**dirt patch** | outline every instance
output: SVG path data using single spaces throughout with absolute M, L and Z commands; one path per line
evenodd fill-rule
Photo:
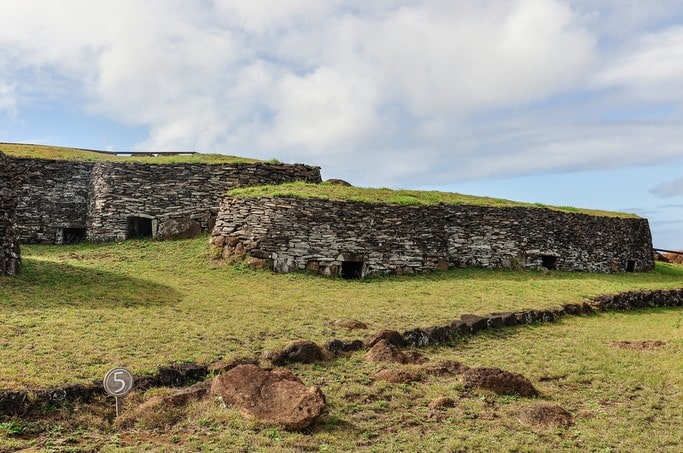
M 664 341 L 658 340 L 647 340 L 631 341 L 626 340 L 622 341 L 616 341 L 610 342 L 610 346 L 617 349 L 633 350 L 637 350 L 641 351 L 646 350 L 657 350 L 662 348 L 668 344 Z
M 570 413 L 560 406 L 552 404 L 539 404 L 522 408 L 518 415 L 518 420 L 523 424 L 543 429 L 552 429 L 569 426 L 573 423 L 573 419 Z
M 437 376 L 444 376 L 459 375 L 470 369 L 470 368 L 463 364 L 459 362 L 448 360 L 444 360 L 429 364 L 423 367 L 424 372 L 430 375 Z
M 530 397 L 535 396 L 539 393 L 527 378 L 520 374 L 513 373 L 496 368 L 476 368 L 467 370 L 463 374 L 463 380 L 466 388 L 473 389 L 478 389 L 491 391 L 497 394 L 506 395 L 518 395 L 526 397 Z

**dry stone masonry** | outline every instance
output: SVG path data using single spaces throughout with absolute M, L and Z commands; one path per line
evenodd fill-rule
M 211 230 L 222 198 L 230 188 L 256 185 L 277 184 L 292 181 L 320 182 L 319 168 L 297 164 L 293 165 L 260 163 L 211 165 L 186 164 L 156 165 L 129 163 L 98 163 L 92 173 L 92 189 L 87 216 L 89 220 L 88 239 L 95 241 L 121 240 L 134 236 L 182 237 L 193 230 L 204 231 Z
M 16 174 L 16 191 L 18 199 L 17 212 L 17 222 L 20 238 L 23 243 L 57 243 L 74 242 L 85 237 L 85 230 L 87 226 L 87 209 L 91 189 L 90 182 L 94 163 L 40 159 L 14 158 Z
M 271 268 L 282 273 L 298 270 L 306 270 L 326 275 L 339 275 L 346 278 L 359 278 L 372 274 L 409 274 L 458 267 L 533 269 L 545 268 L 566 271 L 609 272 L 648 271 L 654 268 L 650 229 L 646 219 L 606 217 L 564 212 L 543 208 L 507 207 L 487 207 L 464 205 L 405 206 L 291 197 L 271 198 L 228 197 L 223 201 L 211 239 L 213 257 L 234 261 L 246 260 L 252 266 Z
M 456 267 L 553 269 L 595 272 L 647 271 L 654 268 L 650 231 L 647 219 L 603 217 L 538 208 L 510 207 L 501 208 L 464 205 L 408 206 L 286 197 L 278 198 L 227 197 L 218 208 L 225 193 L 233 187 L 283 183 L 293 181 L 320 182 L 320 168 L 297 164 L 242 163 L 211 165 L 203 164 L 159 164 L 63 161 L 2 156 L 2 218 L 0 226 L 3 273 L 15 273 L 20 265 L 16 235 L 24 243 L 67 243 L 87 239 L 93 241 L 122 240 L 135 237 L 151 237 L 161 239 L 192 237 L 203 231 L 213 231 L 211 241 L 213 257 L 234 261 L 247 260 L 250 265 L 285 272 L 305 269 L 319 274 L 358 278 L 373 274 L 410 274 Z
M 12 161 L 0 151 L 0 275 L 14 275 L 19 272 L 21 265 L 19 242 L 19 237 L 16 228 L 16 193 L 13 186 L 14 174 L 14 170 Z
M 133 237 L 152 237 L 162 239 L 190 237 L 202 231 L 210 231 L 221 199 L 231 187 L 282 183 L 300 180 L 315 183 L 321 181 L 319 168 L 298 164 L 240 163 L 230 164 L 153 164 L 100 162 L 96 163 L 7 157 L 14 165 L 14 183 L 16 194 L 16 217 L 21 243 L 69 243 L 87 239 L 93 241 L 122 240 Z

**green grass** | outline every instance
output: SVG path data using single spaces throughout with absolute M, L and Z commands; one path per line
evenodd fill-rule
M 89 405 L 77 404 L 39 417 L 0 419 L 0 452 L 32 447 L 42 451 L 196 451 L 456 451 L 460 450 L 577 451 L 674 451 L 683 440 L 680 427 L 683 410 L 683 312 L 680 308 L 564 318 L 558 323 L 500 330 L 482 334 L 450 347 L 424 349 L 431 361 L 456 360 L 471 366 L 499 367 L 526 375 L 543 393 L 539 400 L 466 392 L 456 376 L 432 377 L 411 385 L 374 382 L 372 376 L 382 365 L 363 362 L 363 353 L 317 365 L 294 365 L 291 370 L 307 384 L 321 386 L 329 405 L 319 422 L 305 433 L 289 433 L 244 420 L 235 409 L 225 409 L 211 398 L 186 407 L 145 413 L 124 428 L 112 423 L 113 401 L 106 398 Z M 330 338 L 362 338 L 369 332 L 380 328 L 405 329 L 449 322 L 462 314 L 549 307 L 601 294 L 631 290 L 681 287 L 683 267 L 661 264 L 651 273 L 609 275 L 553 272 L 548 273 L 459 269 L 437 274 L 352 281 L 324 278 L 301 273 L 282 275 L 211 263 L 206 257 L 207 237 L 173 242 L 131 241 L 122 243 L 22 247 L 25 268 L 18 278 L 0 278 L 0 390 L 31 388 L 99 380 L 111 366 L 124 365 L 139 375 L 174 360 L 214 361 L 221 357 L 255 356 L 263 349 L 278 348 L 295 339 L 309 339 L 321 343 Z M 559 404 L 573 414 L 576 424 L 566 429 L 545 431 L 522 425 L 517 419 L 519 409 L 539 401 Z M 663 349 L 651 351 L 618 350 L 610 345 L 615 340 L 665 340 Z M 125 399 L 127 413 L 142 403 L 169 390 L 159 389 L 134 393 Z M 352 317 L 368 324 L 369 329 L 350 332 L 333 327 L 333 320 Z M 456 407 L 431 413 L 427 405 L 439 395 L 456 399 Z
M 386 204 L 416 206 L 425 206 L 442 204 L 483 206 L 490 207 L 515 207 L 546 208 L 565 212 L 578 213 L 599 216 L 637 218 L 635 214 L 586 209 L 582 209 L 569 206 L 556 207 L 535 203 L 527 203 L 495 198 L 436 191 L 402 190 L 397 190 L 385 188 L 373 188 L 351 187 L 326 183 L 318 184 L 310 184 L 302 182 L 296 182 L 277 185 L 241 188 L 231 190 L 229 195 L 244 197 L 279 197 L 312 198 L 332 200 L 341 200 L 377 204 Z
M 359 282 L 324 278 L 301 273 L 282 275 L 211 263 L 207 257 L 207 238 L 193 240 L 170 242 L 135 241 L 94 245 L 22 247 L 25 268 L 17 278 L 0 278 L 0 361 L 3 365 L 0 389 L 84 382 L 100 376 L 113 364 L 128 366 L 137 373 L 154 371 L 155 366 L 179 359 L 206 362 L 234 355 L 257 355 L 263 348 L 276 348 L 300 338 L 321 342 L 336 336 L 349 336 L 331 326 L 335 319 L 356 318 L 368 324 L 370 329 L 391 328 L 399 330 L 448 322 L 464 314 L 548 307 L 606 293 L 613 293 L 639 288 L 680 287 L 683 268 L 658 264 L 656 272 L 616 275 L 495 271 L 467 269 L 409 277 L 378 278 Z
M 218 154 L 203 154 L 168 156 L 124 157 L 99 153 L 90 150 L 43 145 L 6 143 L 0 143 L 0 152 L 10 156 L 26 158 L 37 158 L 55 160 L 95 162 L 133 162 L 153 164 L 189 163 L 206 164 L 226 164 L 259 162 L 258 160 L 241 157 Z

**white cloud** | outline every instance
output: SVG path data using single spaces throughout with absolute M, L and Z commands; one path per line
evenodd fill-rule
M 677 178 L 672 181 L 666 182 L 658 185 L 650 189 L 650 193 L 660 197 L 669 198 L 679 196 L 683 196 L 683 178 Z
M 606 67 L 595 76 L 595 83 L 600 87 L 618 87 L 626 89 L 633 95 L 649 100 L 660 101 L 683 101 L 683 26 L 676 26 L 665 30 L 640 37 L 619 55 L 607 62 Z
M 302 77 L 290 74 L 277 81 L 278 94 L 271 106 L 276 113 L 272 130 L 263 143 L 270 147 L 275 147 L 279 143 L 288 147 L 302 147 L 306 149 L 322 151 L 349 143 L 362 144 L 381 131 L 382 121 L 375 110 L 377 93 L 373 82 L 360 79 L 351 75 L 344 75 L 331 68 L 321 67 L 314 72 Z
M 16 97 L 15 88 L 13 85 L 10 85 L 0 79 L 0 112 L 3 111 L 13 116 L 17 114 L 17 101 Z
M 178 0 L 62 0 L 0 0 L 4 20 L 0 32 L 0 107 L 21 113 L 24 101 L 50 98 L 59 80 L 60 97 L 83 100 L 87 111 L 126 123 L 146 126 L 150 134 L 136 146 L 147 149 L 189 149 L 301 161 L 322 165 L 328 172 L 367 184 L 405 185 L 431 180 L 449 181 L 504 174 L 641 163 L 646 159 L 663 160 L 680 155 L 681 133 L 672 121 L 661 123 L 613 123 L 600 120 L 597 106 L 579 103 L 562 115 L 543 105 L 587 85 L 605 106 L 602 111 L 620 110 L 627 100 L 642 99 L 657 103 L 669 94 L 683 100 L 680 88 L 683 32 L 675 26 L 632 37 L 630 32 L 659 24 L 665 16 L 661 1 L 643 16 L 630 13 L 643 7 L 630 0 L 630 11 L 620 11 L 621 2 L 604 0 L 433 0 L 331 1 L 299 0 L 268 1 L 204 0 L 195 3 Z M 599 48 L 601 41 L 626 37 L 622 46 Z M 591 128 L 581 123 L 588 107 L 595 120 Z M 616 101 L 608 96 L 616 87 L 623 93 Z

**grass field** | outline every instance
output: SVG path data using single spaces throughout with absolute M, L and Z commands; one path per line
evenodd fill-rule
M 17 278 L 0 278 L 0 390 L 48 387 L 68 383 L 83 383 L 98 379 L 112 366 L 122 365 L 140 375 L 172 361 L 192 360 L 203 363 L 240 356 L 256 356 L 264 349 L 279 348 L 298 338 L 322 343 L 329 338 L 361 338 L 371 331 L 386 327 L 399 330 L 448 322 L 463 314 L 549 307 L 605 293 L 683 286 L 683 267 L 661 264 L 651 273 L 608 275 L 552 272 L 548 273 L 459 269 L 437 274 L 352 281 L 299 274 L 282 275 L 211 263 L 207 257 L 207 237 L 173 242 L 129 241 L 125 243 L 22 247 L 24 270 Z M 304 433 L 290 433 L 244 421 L 235 410 L 225 410 L 212 399 L 195 403 L 183 410 L 149 414 L 123 429 L 111 423 L 112 402 L 65 408 L 35 419 L 0 419 L 0 452 L 32 447 L 48 451 L 148 450 L 185 451 L 267 450 L 282 451 L 443 451 L 474 450 L 675 451 L 683 441 L 683 360 L 683 310 L 671 309 L 564 318 L 560 323 L 508 329 L 486 333 L 450 347 L 423 350 L 431 360 L 456 360 L 471 366 L 494 366 L 526 375 L 543 394 L 533 399 L 466 392 L 457 377 L 425 376 L 421 382 L 409 384 L 376 383 L 371 377 L 380 366 L 362 361 L 362 353 L 323 364 L 291 366 L 307 385 L 320 385 L 328 400 L 328 409 L 316 425 Z M 546 430 L 530 427 L 517 420 L 521 409 L 541 401 L 559 404 L 573 415 L 575 422 L 571 427 Z M 620 340 L 660 340 L 664 346 L 653 350 L 623 350 L 612 345 Z M 369 329 L 351 332 L 333 327 L 333 320 L 350 317 L 367 323 Z M 139 403 L 169 390 L 157 389 L 127 397 L 127 410 L 132 412 Z M 455 408 L 429 411 L 428 403 L 440 395 L 456 399 Z

